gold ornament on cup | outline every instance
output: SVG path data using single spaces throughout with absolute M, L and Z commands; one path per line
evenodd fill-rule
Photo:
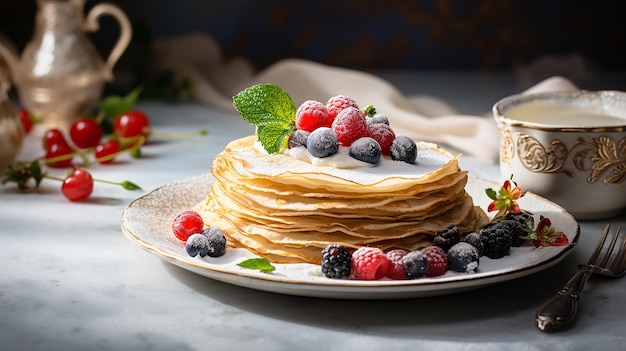
M 30 112 L 41 118 L 42 122 L 52 126 L 67 127 L 76 116 L 89 111 L 96 106 L 101 97 L 105 82 L 113 81 L 113 68 L 130 42 L 132 31 L 128 18 L 118 7 L 105 3 L 96 5 L 84 17 L 84 0 L 38 0 L 38 10 L 36 16 L 34 33 L 31 40 L 25 47 L 20 58 L 10 49 L 0 43 L 0 57 L 6 61 L 21 102 Z M 99 17 L 109 14 L 118 21 L 120 28 L 120 35 L 107 60 L 103 61 L 94 46 L 88 39 L 85 33 L 99 30 Z

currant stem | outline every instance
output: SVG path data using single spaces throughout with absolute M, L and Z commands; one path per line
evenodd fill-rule
M 193 136 L 198 135 L 204 136 L 209 134 L 209 131 L 205 129 L 201 129 L 199 130 L 182 133 L 172 133 L 153 130 L 150 131 L 150 134 L 158 137 L 162 137 L 174 139 L 180 139 Z
M 141 187 L 129 181 L 125 180 L 121 182 L 118 182 L 102 179 L 93 178 L 93 181 L 98 182 L 105 183 L 113 185 L 118 185 L 122 187 L 127 190 L 141 190 Z M 42 177 L 49 179 L 63 182 L 66 179 L 46 174 Z

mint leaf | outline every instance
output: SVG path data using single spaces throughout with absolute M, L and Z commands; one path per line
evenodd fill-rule
M 142 89 L 143 88 L 139 87 L 134 89 L 125 96 L 113 95 L 107 97 L 100 101 L 98 105 L 99 109 L 103 112 L 108 116 L 116 117 L 125 112 L 131 111 L 137 101 Z
M 263 273 L 270 273 L 276 269 L 267 259 L 263 258 L 251 258 L 253 259 L 248 259 L 237 264 L 238 266 L 249 269 L 258 270 Z
M 233 98 L 233 104 L 240 116 L 246 121 L 256 126 L 259 140 L 267 152 L 271 154 L 280 152 L 285 149 L 289 135 L 295 130 L 295 118 L 296 108 L 292 98 L 281 88 L 275 85 L 269 84 L 258 84 L 245 89 L 237 94 Z

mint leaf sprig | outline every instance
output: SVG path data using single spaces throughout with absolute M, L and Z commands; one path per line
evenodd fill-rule
M 233 104 L 240 116 L 246 121 L 256 126 L 257 130 L 258 139 L 266 151 L 271 154 L 283 152 L 287 148 L 288 138 L 295 129 L 295 120 L 296 108 L 292 99 L 285 90 L 275 85 L 269 84 L 258 84 L 245 89 L 237 94 L 233 98 Z
M 271 273 L 276 269 L 267 259 L 263 258 L 253 258 L 242 261 L 236 265 L 247 269 L 258 270 L 263 273 Z

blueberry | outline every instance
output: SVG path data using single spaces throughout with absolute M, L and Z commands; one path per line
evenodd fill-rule
M 483 244 L 480 238 L 480 235 L 476 232 L 472 232 L 468 234 L 467 234 L 463 240 L 463 241 L 468 243 L 475 247 L 478 251 L 479 256 L 482 256 L 483 246 Z
M 398 161 L 403 161 L 409 163 L 414 163 L 417 157 L 417 146 L 414 140 L 407 136 L 397 136 L 392 142 L 390 147 L 391 159 Z
M 198 255 L 202 257 L 207 255 L 209 251 L 209 243 L 206 236 L 200 233 L 196 233 L 189 236 L 186 242 L 185 249 L 189 256 L 194 257 Z
M 402 260 L 405 272 L 410 279 L 413 279 L 425 276 L 429 268 L 429 264 L 427 256 L 423 253 L 418 250 L 416 251 L 412 251 L 405 255 Z
M 477 270 L 479 263 L 479 254 L 477 249 L 472 245 L 466 242 L 460 242 L 450 248 L 447 254 L 448 264 L 449 269 L 457 272 L 468 273 L 472 273 Z
M 204 229 L 202 233 L 207 239 L 208 244 L 207 248 L 208 252 L 207 251 L 208 256 L 213 257 L 218 257 L 224 255 L 226 248 L 226 238 L 222 229 L 215 226 L 211 226 Z
M 339 148 L 339 145 L 337 137 L 335 133 L 331 128 L 325 127 L 321 127 L 314 130 L 309 136 L 307 140 L 307 149 L 311 155 L 321 158 L 331 156 L 337 153 Z
M 370 125 L 374 124 L 378 124 L 380 123 L 389 125 L 389 121 L 387 116 L 379 113 L 377 113 L 373 115 L 373 116 L 366 119 L 367 124 Z
M 298 129 L 297 128 L 290 136 L 288 140 L 288 147 L 289 149 L 294 148 L 300 146 L 305 146 L 305 148 L 307 144 L 307 140 L 310 134 L 310 132 Z
M 382 152 L 380 144 L 377 141 L 370 137 L 361 137 L 352 143 L 349 149 L 349 155 L 354 158 L 361 161 L 373 164 L 375 164 L 379 161 Z

